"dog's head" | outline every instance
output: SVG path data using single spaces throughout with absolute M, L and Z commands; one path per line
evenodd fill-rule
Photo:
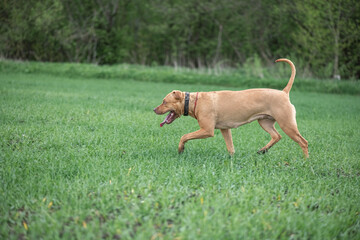
M 184 103 L 184 93 L 180 91 L 174 90 L 168 94 L 167 95 L 163 100 L 162 104 L 161 104 L 153 110 L 156 114 L 161 115 L 169 112 L 169 113 L 162 123 L 160 124 L 161 128 L 165 123 L 167 124 L 171 124 L 175 119 L 180 117 L 183 113 Z

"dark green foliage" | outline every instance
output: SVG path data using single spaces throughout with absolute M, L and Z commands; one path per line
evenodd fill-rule
M 288 57 L 300 64 L 296 66 L 310 77 L 327 78 L 360 79 L 360 2 L 355 0 L 298 0 L 290 1 L 268 0 L 241 1 L 235 0 L 215 0 L 211 1 L 199 0 L 184 1 L 156 0 L 152 1 L 132 0 L 105 0 L 101 1 L 67 0 L 40 1 L 36 0 L 6 0 L 0 2 L 0 55 L 5 58 L 62 62 L 67 61 L 106 64 L 128 63 L 152 65 L 171 65 L 198 68 L 235 67 L 249 63 L 249 59 L 259 57 L 261 65 L 268 66 L 278 57 Z

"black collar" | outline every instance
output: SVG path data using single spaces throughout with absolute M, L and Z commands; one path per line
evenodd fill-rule
M 188 116 L 189 106 L 190 93 L 188 92 L 185 93 L 185 97 L 184 112 L 184 116 Z

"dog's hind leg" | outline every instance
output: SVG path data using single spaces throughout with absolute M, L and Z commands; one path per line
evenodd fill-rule
M 231 131 L 231 129 L 221 129 L 221 132 L 224 138 L 226 145 L 228 151 L 230 155 L 233 155 L 235 152 L 233 144 L 232 136 Z
M 278 118 L 277 121 L 281 129 L 293 140 L 298 143 L 300 147 L 301 147 L 306 158 L 310 157 L 309 156 L 308 151 L 308 141 L 304 138 L 301 135 L 297 127 L 296 119 L 295 114 L 296 116 L 296 112 L 294 107 L 292 107 L 292 114 L 286 115 L 285 114 L 282 118 Z
M 281 136 L 277 131 L 274 126 L 276 121 L 273 119 L 262 119 L 258 120 L 258 122 L 263 129 L 271 135 L 271 139 L 269 143 L 258 151 L 259 154 L 264 153 L 265 153 L 276 143 L 281 139 Z
M 295 124 L 293 123 L 290 124 L 288 123 L 284 125 L 279 123 L 280 128 L 293 140 L 298 143 L 301 148 L 302 148 L 305 158 L 307 158 L 309 157 L 308 150 L 308 141 L 304 138 L 303 138 L 298 130 L 296 123 Z

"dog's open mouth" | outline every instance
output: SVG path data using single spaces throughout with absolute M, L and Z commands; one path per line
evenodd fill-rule
M 166 117 L 162 123 L 160 123 L 160 127 L 162 127 L 166 122 L 166 124 L 170 124 L 176 119 L 176 115 L 174 111 L 170 111 L 170 112 Z

